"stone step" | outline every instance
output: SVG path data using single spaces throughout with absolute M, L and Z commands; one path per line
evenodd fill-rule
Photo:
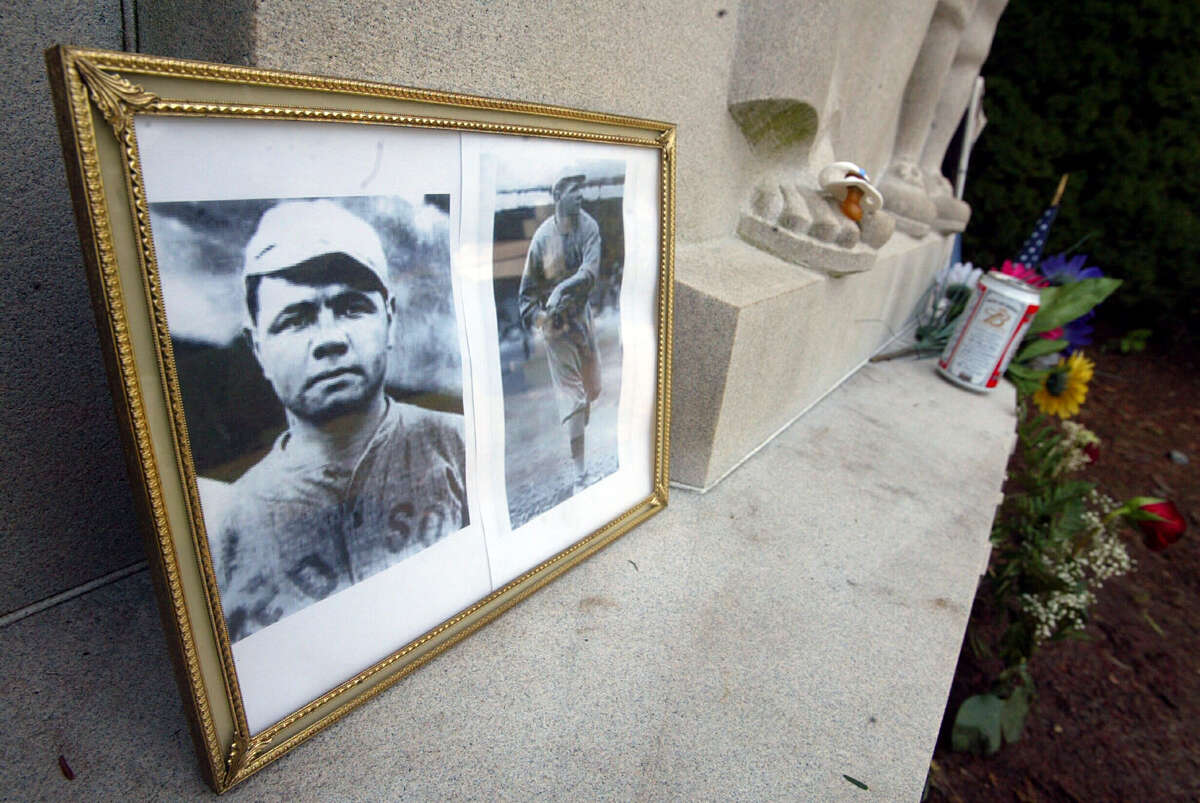
M 874 352 L 901 333 L 933 275 L 949 258 L 951 239 L 933 235 L 917 240 L 898 232 L 881 250 L 871 270 L 838 278 L 786 262 L 734 238 L 677 246 L 671 445 L 671 479 L 675 484 L 706 491 L 862 365 Z

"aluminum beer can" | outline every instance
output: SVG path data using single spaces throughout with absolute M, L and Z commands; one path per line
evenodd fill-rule
M 980 279 L 969 303 L 960 318 L 960 324 L 938 360 L 938 372 L 952 382 L 973 391 L 988 392 L 996 386 L 1006 370 L 1039 308 L 1040 294 L 1038 289 L 1024 282 L 996 271 L 991 271 Z

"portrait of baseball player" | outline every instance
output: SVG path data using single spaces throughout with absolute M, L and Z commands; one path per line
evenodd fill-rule
M 451 296 L 445 195 L 417 208 L 401 199 L 382 197 L 161 204 L 151 208 L 157 241 L 178 247 L 163 263 L 163 284 L 211 554 L 230 640 L 235 642 L 354 585 L 468 525 L 460 358 Z M 186 302 L 172 294 L 193 292 Z
M 623 255 L 622 202 L 624 163 L 609 161 L 559 166 L 542 187 L 531 186 L 536 179 L 514 166 L 498 181 L 494 273 L 505 397 L 506 465 L 510 518 L 513 528 L 617 470 L 616 407 L 619 396 L 621 350 L 618 306 Z

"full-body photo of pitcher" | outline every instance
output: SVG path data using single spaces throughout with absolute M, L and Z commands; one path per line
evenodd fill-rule
M 551 188 L 556 211 L 538 227 L 531 241 L 519 289 L 519 306 L 523 327 L 543 337 L 551 378 L 554 386 L 560 422 L 566 428 L 576 473 L 576 490 L 589 485 L 584 432 L 589 422 L 591 405 L 601 392 L 600 362 L 593 327 L 589 296 L 599 276 L 601 251 L 600 229 L 595 219 L 582 209 L 582 187 L 587 178 L 580 173 L 560 177 Z

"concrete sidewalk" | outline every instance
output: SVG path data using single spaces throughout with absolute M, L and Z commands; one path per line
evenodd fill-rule
M 232 799 L 351 800 L 448 799 L 578 799 L 919 800 L 977 581 L 987 557 L 987 538 L 1014 436 L 1013 389 L 1006 385 L 987 397 L 965 392 L 935 376 L 932 361 L 869 364 L 705 496 L 675 489 L 666 511 L 227 795 Z M 205 799 L 211 794 L 200 778 L 145 571 L 0 629 L 4 707 L 0 719 L 0 796 L 9 799 Z M 58 766 L 61 753 L 76 775 L 68 782 Z M 868 791 L 848 783 L 843 774 L 863 781 Z

